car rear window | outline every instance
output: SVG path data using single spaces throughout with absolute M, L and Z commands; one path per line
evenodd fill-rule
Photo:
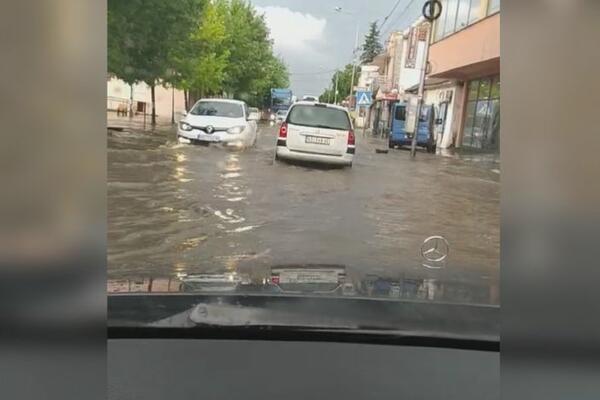
M 395 119 L 401 121 L 405 121 L 406 113 L 406 111 L 405 106 L 397 106 L 395 114 Z
M 322 106 L 304 105 L 299 105 L 292 108 L 288 115 L 287 122 L 291 124 L 296 125 L 343 130 L 350 130 L 351 126 L 350 121 L 346 112 L 342 110 Z

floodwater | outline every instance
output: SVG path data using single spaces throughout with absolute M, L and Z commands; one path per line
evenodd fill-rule
M 109 121 L 109 126 L 129 126 L 123 131 L 108 130 L 108 274 L 110 278 L 149 276 L 171 276 L 182 273 L 237 271 L 259 276 L 272 265 L 303 263 L 345 264 L 351 274 L 461 281 L 480 287 L 497 286 L 499 271 L 499 211 L 500 177 L 498 170 L 481 163 L 419 152 L 414 161 L 407 150 L 391 150 L 386 154 L 376 154 L 375 149 L 386 147 L 384 142 L 357 134 L 357 151 L 353 168 L 325 169 L 273 161 L 277 126 L 260 125 L 257 147 L 235 152 L 214 146 L 204 147 L 177 143 L 173 126 L 163 126 L 151 131 L 122 119 Z M 420 252 L 423 241 L 433 235 L 445 236 L 450 246 L 448 259 L 437 269 L 426 268 Z

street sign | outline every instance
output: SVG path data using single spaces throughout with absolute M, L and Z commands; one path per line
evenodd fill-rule
M 370 106 L 372 103 L 372 92 L 370 91 L 358 91 L 356 95 L 357 101 L 357 105 L 360 106 Z
M 433 21 L 437 19 L 441 16 L 442 10 L 442 3 L 438 0 L 430 0 L 425 2 L 422 9 L 422 13 L 425 19 L 429 21 Z

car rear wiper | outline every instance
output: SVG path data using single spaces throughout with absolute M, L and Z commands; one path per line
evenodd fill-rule
M 334 127 L 326 125 L 315 125 L 303 124 L 291 122 L 289 122 L 295 125 L 307 127 L 320 128 L 324 129 L 343 130 L 350 130 L 350 128 L 345 129 L 347 128 Z

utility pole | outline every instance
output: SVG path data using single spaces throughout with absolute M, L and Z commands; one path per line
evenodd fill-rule
M 335 76 L 336 76 L 335 83 L 334 103 L 335 104 L 337 104 L 338 92 L 338 87 L 339 71 L 336 71 Z
M 357 20 L 356 30 L 355 43 L 353 51 L 353 65 L 351 82 L 350 89 L 350 95 L 352 96 L 354 93 L 354 84 L 356 72 L 357 62 L 357 57 L 359 38 L 359 21 Z
M 171 122 L 173 126 L 175 124 L 175 120 L 174 103 L 174 86 L 172 86 L 172 115 Z
M 133 116 L 133 100 L 134 96 L 133 91 L 133 84 L 130 84 L 130 96 L 129 113 L 129 117 L 132 118 Z
M 415 120 L 415 126 L 411 143 L 411 157 L 414 158 L 416 154 L 417 137 L 422 107 L 423 105 L 425 81 L 427 72 L 429 51 L 433 22 L 441 16 L 442 6 L 439 0 L 428 0 L 423 7 L 423 15 L 428 22 L 426 22 L 420 25 L 419 29 L 425 25 L 426 29 L 425 48 L 420 76 L 418 92 L 418 99 Z
M 352 96 L 354 92 L 354 84 L 357 66 L 356 55 L 358 49 L 360 21 L 357 17 L 357 12 L 349 12 L 345 10 L 340 6 L 334 7 L 334 11 L 338 13 L 348 15 L 354 17 L 356 20 L 356 27 L 355 42 L 353 50 L 353 62 L 352 76 L 350 84 L 350 95 Z
M 423 107 L 424 91 L 426 75 L 428 63 L 429 48 L 432 24 L 427 22 L 427 31 L 425 43 L 425 49 L 424 53 L 422 66 L 420 74 L 420 78 L 418 90 L 418 100 L 417 104 L 415 122 L 416 126 L 415 126 L 411 143 L 411 156 L 414 158 L 416 154 L 417 137 L 419 126 L 422 107 Z

